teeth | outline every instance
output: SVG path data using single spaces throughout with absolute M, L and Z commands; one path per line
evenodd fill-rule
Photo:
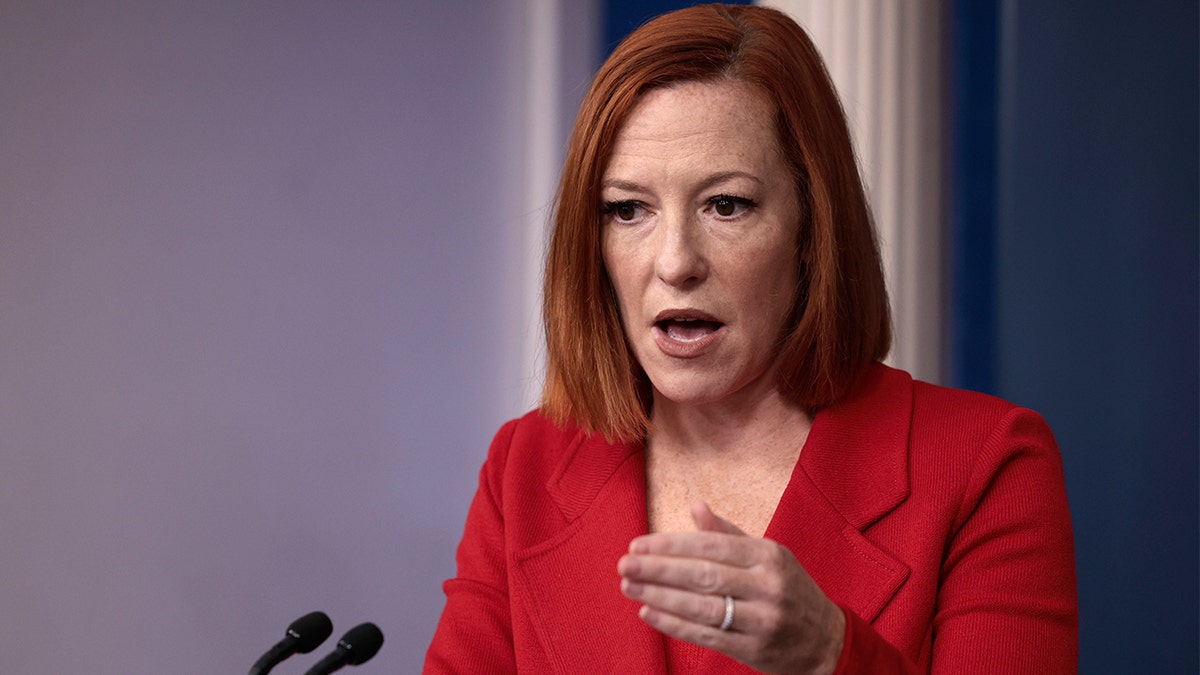
M 715 320 L 689 315 L 678 315 L 676 316 L 668 316 L 658 321 L 661 322 L 673 322 L 683 324 L 701 322 L 709 322 L 716 323 Z

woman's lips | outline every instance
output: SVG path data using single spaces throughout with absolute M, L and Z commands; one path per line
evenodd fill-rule
M 671 339 L 682 342 L 695 342 L 713 333 L 720 328 L 721 324 L 717 322 L 698 320 L 669 320 L 655 324 Z
M 656 344 L 663 353 L 669 356 L 681 358 L 695 358 L 708 351 L 721 337 L 724 324 L 706 313 L 693 311 L 666 311 L 659 314 L 652 328 Z

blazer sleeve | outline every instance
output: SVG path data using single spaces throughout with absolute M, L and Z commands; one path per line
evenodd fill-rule
M 430 674 L 516 673 L 508 585 L 502 497 L 503 472 L 509 447 L 516 428 L 516 420 L 504 425 L 496 434 L 480 474 L 480 482 L 468 513 L 464 534 L 457 551 L 457 575 L 443 584 L 447 600 L 424 664 L 423 673 Z
M 1078 657 L 1078 622 L 1073 539 L 1060 454 L 1050 429 L 1037 413 L 1016 407 L 1006 414 L 984 443 L 969 474 L 946 545 L 931 632 L 930 653 L 913 662 L 885 641 L 870 625 L 844 608 L 847 616 L 846 642 L 835 675 L 858 673 L 972 673 L 1041 674 L 1076 673 Z

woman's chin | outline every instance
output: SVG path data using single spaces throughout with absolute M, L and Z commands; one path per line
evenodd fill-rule
M 726 380 L 719 378 L 703 378 L 690 376 L 678 378 L 661 378 L 657 381 L 653 381 L 655 403 L 686 407 L 695 407 L 718 404 L 734 399 L 742 388 Z
M 737 372 L 695 372 L 649 373 L 655 405 L 680 407 L 731 406 L 738 408 L 755 407 L 757 403 L 777 398 L 779 394 L 772 368 L 767 364 L 759 364 L 754 369 L 741 369 Z

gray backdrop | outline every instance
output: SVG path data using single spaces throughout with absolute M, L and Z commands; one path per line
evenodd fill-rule
M 465 2 L 171 2 L 129 0 L 105 2 L 0 2 L 0 673 L 242 673 L 301 614 L 320 608 L 333 616 L 336 637 L 361 620 L 379 623 L 388 639 L 371 672 L 415 672 L 433 630 L 479 464 L 495 427 L 524 407 L 525 377 L 517 367 L 525 324 L 514 315 L 520 289 L 519 229 L 537 205 L 522 203 L 524 3 L 517 0 Z M 333 643 L 283 665 L 276 672 L 302 672 Z

